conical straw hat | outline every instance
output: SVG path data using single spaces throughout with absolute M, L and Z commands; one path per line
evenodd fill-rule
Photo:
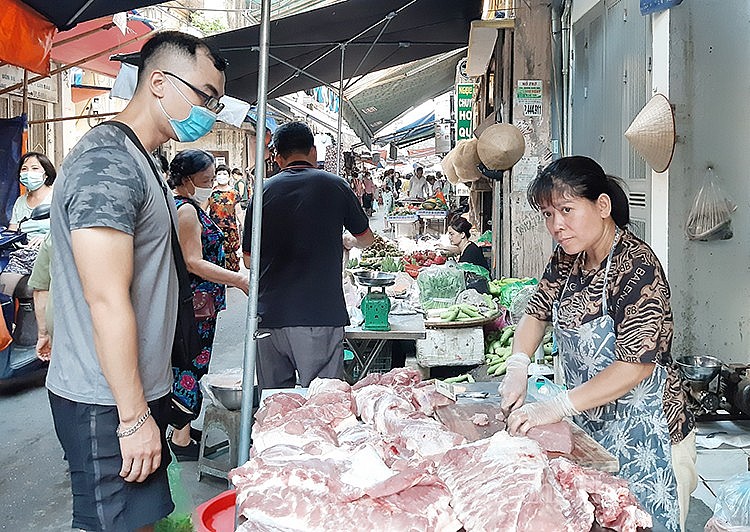
M 481 161 L 477 153 L 477 138 L 459 141 L 454 149 L 455 153 L 452 159 L 455 171 L 462 182 L 467 183 L 480 179 L 482 176 L 481 172 L 477 168 Z
M 441 166 L 446 177 L 449 182 L 454 185 L 458 184 L 460 180 L 458 176 L 455 171 L 453 163 L 453 158 L 455 154 L 455 149 L 449 152 L 441 161 Z
M 484 165 L 491 170 L 507 170 L 511 168 L 521 159 L 525 151 L 525 140 L 523 135 L 516 126 L 506 123 L 497 123 L 486 128 L 479 137 L 477 148 L 478 155 Z
M 653 170 L 659 173 L 666 171 L 673 157 L 676 137 L 674 115 L 669 101 L 663 94 L 655 94 L 651 100 L 647 103 L 635 118 L 624 134 L 634 149 L 643 157 Z

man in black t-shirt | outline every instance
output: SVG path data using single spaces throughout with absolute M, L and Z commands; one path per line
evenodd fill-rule
M 260 330 L 271 334 L 258 340 L 257 374 L 261 389 L 294 387 L 297 381 L 296 372 L 303 387 L 317 377 L 338 378 L 343 377 L 343 348 L 344 328 L 348 321 L 342 286 L 342 261 L 344 249 L 368 247 L 373 241 L 374 237 L 358 199 L 344 179 L 316 168 L 317 156 L 312 133 L 305 123 L 293 122 L 281 126 L 274 134 L 276 160 L 283 170 L 266 182 L 263 194 L 262 235 L 261 239 L 258 308 Z M 244 263 L 249 267 L 254 197 L 247 210 L 243 240 Z

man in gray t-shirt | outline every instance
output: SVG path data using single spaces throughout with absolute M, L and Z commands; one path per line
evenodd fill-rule
M 73 496 L 73 528 L 92 530 L 131 530 L 148 527 L 173 510 L 166 473 L 169 456 L 165 435 L 172 375 L 170 355 L 174 336 L 178 298 L 178 284 L 172 249 L 170 223 L 177 217 L 173 203 L 149 153 L 169 139 L 192 142 L 210 130 L 222 106 L 217 100 L 224 94 L 224 62 L 199 38 L 177 32 L 161 32 L 152 37 L 140 52 L 142 63 L 135 95 L 124 111 L 114 119 L 121 125 L 104 124 L 88 132 L 66 157 L 57 181 L 51 214 L 51 229 L 54 242 L 55 330 L 47 385 L 56 432 L 69 461 Z

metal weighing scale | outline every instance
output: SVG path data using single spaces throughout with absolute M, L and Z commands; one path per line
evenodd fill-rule
M 385 287 L 395 284 L 395 274 L 382 272 L 370 271 L 361 271 L 352 273 L 359 284 L 368 288 L 367 294 L 363 298 L 360 304 L 360 308 L 364 318 L 362 329 L 374 331 L 389 331 L 390 329 L 388 318 L 391 307 L 390 298 L 385 292 Z

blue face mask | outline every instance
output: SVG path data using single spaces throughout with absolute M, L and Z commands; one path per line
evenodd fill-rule
M 207 134 L 212 128 L 217 119 L 216 114 L 201 106 L 193 105 L 175 85 L 169 80 L 173 85 L 177 91 L 191 106 L 191 110 L 189 114 L 185 119 L 177 120 L 170 117 L 159 99 L 159 104 L 162 110 L 167 117 L 174 132 L 180 142 L 191 142 L 199 139 Z
M 19 179 L 21 183 L 29 190 L 34 191 L 40 188 L 44 184 L 45 178 L 45 173 L 36 171 L 24 171 L 20 172 Z

